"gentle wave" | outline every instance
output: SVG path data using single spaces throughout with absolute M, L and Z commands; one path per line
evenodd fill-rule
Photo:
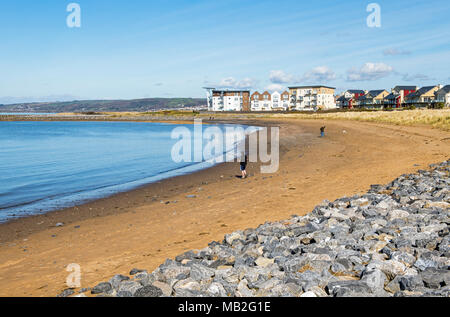
M 210 161 L 198 163 L 172 163 L 170 154 L 172 146 L 178 141 L 170 139 L 171 131 L 180 125 L 153 123 L 109 122 L 0 122 L 0 223 L 15 218 L 44 213 L 81 204 L 93 200 L 110 196 L 114 194 L 131 190 L 141 186 L 168 178 L 195 172 L 216 165 Z M 237 148 L 236 144 L 218 155 L 226 155 Z M 230 125 L 216 125 L 223 129 Z M 182 125 L 192 129 L 193 125 Z

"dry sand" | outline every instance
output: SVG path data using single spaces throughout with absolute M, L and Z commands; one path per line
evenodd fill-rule
M 366 192 L 372 184 L 387 183 L 402 174 L 428 168 L 429 164 L 447 160 L 450 153 L 450 133 L 421 127 L 402 127 L 360 122 L 327 122 L 327 138 L 318 138 L 321 121 L 280 119 L 276 122 L 261 122 L 265 124 L 281 126 L 281 154 L 280 171 L 272 175 L 259 174 L 258 164 L 249 164 L 250 178 L 243 180 L 235 177 L 239 174 L 239 164 L 225 164 L 190 175 L 175 178 L 81 206 L 12 222 L 0 226 L 0 296 L 55 296 L 66 288 L 67 264 L 78 263 L 82 270 L 81 287 L 91 287 L 117 273 L 127 274 L 134 267 L 151 271 L 166 260 L 191 249 L 199 249 L 231 232 L 257 226 L 265 222 L 285 219 L 294 214 L 305 215 L 324 199 L 333 200 L 337 198 Z M 65 227 L 55 228 L 57 222 L 65 222 Z M 187 199 L 186 195 L 197 195 Z

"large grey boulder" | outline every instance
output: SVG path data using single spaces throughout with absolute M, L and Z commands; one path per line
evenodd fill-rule
M 163 296 L 163 294 L 162 290 L 152 285 L 147 285 L 149 286 L 145 286 L 137 290 L 134 295 L 136 297 L 159 297 Z
M 361 281 L 356 281 L 350 280 L 352 281 L 346 281 L 332 282 L 327 285 L 326 289 L 329 295 L 331 295 L 334 297 L 350 297 L 348 296 L 355 297 L 364 297 L 371 293 L 371 289 L 365 282 Z
M 105 283 L 101 283 L 94 287 L 91 292 L 93 295 L 102 294 L 108 294 L 112 293 L 113 289 L 111 284 L 107 282 L 103 282 Z

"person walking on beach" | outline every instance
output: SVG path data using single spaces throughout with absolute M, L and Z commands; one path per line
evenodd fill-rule
M 247 176 L 247 170 L 246 172 L 248 161 L 248 155 L 246 154 L 244 159 L 245 160 L 240 162 L 240 168 L 242 175 L 242 179 L 245 179 Z
M 325 132 L 326 126 L 324 126 L 320 128 L 321 133 L 321 137 L 325 137 Z

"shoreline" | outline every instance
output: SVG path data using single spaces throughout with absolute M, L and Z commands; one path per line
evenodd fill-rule
M 150 202 L 154 203 L 171 197 L 167 195 L 168 191 L 172 196 L 183 192 L 187 193 L 192 187 L 191 183 L 193 179 L 200 179 L 196 182 L 209 183 L 215 181 L 210 176 L 220 174 L 229 175 L 238 170 L 236 167 L 238 163 L 219 163 L 209 167 L 177 176 L 173 176 L 156 181 L 140 185 L 129 190 L 121 191 L 105 197 L 95 198 L 66 207 L 32 215 L 28 215 L 11 219 L 4 222 L 0 222 L 0 246 L 4 243 L 27 237 L 27 236 L 44 230 L 51 229 L 58 223 L 69 225 L 74 222 L 81 221 L 94 217 L 102 217 L 123 212 L 125 208 L 130 206 L 129 200 L 139 201 L 132 204 L 134 206 L 143 205 Z M 246 125 L 258 127 L 269 126 L 269 122 L 239 121 L 233 120 L 233 122 L 227 120 L 219 122 L 203 122 L 203 124 L 227 124 Z M 192 121 L 132 121 L 124 120 L 127 122 L 142 122 L 176 124 L 193 124 Z M 148 192 L 157 193 L 150 198 L 147 194 Z M 105 205 L 115 210 L 106 210 Z M 117 122 L 115 121 L 106 120 L 106 122 Z M 91 213 L 95 209 L 98 213 Z M 54 121 L 52 120 L 39 120 L 42 121 Z M 178 190 L 173 190 L 174 186 Z M 35 121 L 33 120 L 23 120 L 26 121 Z M 145 195 L 145 199 L 141 198 Z M 259 169 L 259 164 L 256 165 Z
M 65 289 L 66 266 L 71 263 L 80 263 L 83 271 L 83 286 L 92 285 L 109 278 L 110 273 L 127 272 L 133 267 L 155 268 L 167 258 L 172 258 L 185 250 L 196 249 L 213 240 L 221 240 L 226 233 L 257 226 L 267 221 L 275 221 L 285 219 L 294 214 L 305 214 L 322 201 L 365 192 L 371 184 L 387 182 L 401 174 L 415 171 L 446 159 L 450 150 L 449 142 L 444 140 L 450 133 L 425 128 L 403 127 L 357 122 L 327 122 L 329 134 L 325 139 L 318 139 L 318 121 L 278 119 L 266 120 L 234 120 L 224 122 L 251 125 L 276 124 L 281 126 L 280 172 L 265 176 L 253 172 L 258 166 L 250 165 L 251 177 L 246 180 L 237 179 L 238 169 L 235 164 L 223 164 L 188 175 L 184 175 L 83 205 L 0 225 L 0 283 L 5 286 L 0 292 L 0 296 L 53 296 Z M 191 194 L 198 195 L 193 200 L 185 197 Z M 58 222 L 63 222 L 65 227 L 55 228 Z
M 164 182 L 171 179 L 176 179 L 173 183 L 186 183 L 194 174 L 221 166 L 230 164 L 235 166 L 239 163 L 216 163 L 212 166 L 206 167 L 200 167 L 198 166 L 207 162 L 201 162 L 180 168 L 176 171 L 193 168 L 193 171 L 184 172 L 177 176 L 168 176 L 155 181 L 143 182 L 144 179 L 132 181 L 131 183 L 137 183 L 142 182 L 142 184 L 134 186 L 128 189 L 115 192 L 109 195 L 95 197 L 95 198 L 72 202 L 60 208 L 53 208 L 49 210 L 22 216 L 12 217 L 4 221 L 0 221 L 0 243 L 12 240 L 11 230 L 1 230 L 2 225 L 7 225 L 13 223 L 17 223 L 14 229 L 17 233 L 18 227 L 30 227 L 29 222 L 34 222 L 41 223 L 44 219 L 59 217 L 67 211 L 89 208 L 92 203 L 95 207 L 97 202 L 102 203 L 111 198 L 115 198 L 115 200 L 120 200 L 132 193 L 136 191 L 142 191 L 142 189 L 151 190 L 157 190 L 160 185 L 167 191 L 168 185 L 165 185 Z M 153 123 L 159 123 L 175 125 L 181 124 L 183 125 L 187 124 L 192 125 L 195 123 L 191 121 L 125 121 L 128 122 Z M 247 122 L 205 122 L 202 124 L 233 125 L 247 125 Z M 258 128 L 266 125 L 249 125 Z M 118 184 L 111 186 L 114 187 L 122 186 L 126 184 Z M 159 174 L 146 178 L 157 178 Z M 37 230 L 28 230 L 28 234 Z M 108 120 L 104 122 L 118 122 Z M 32 220 L 27 221 L 25 220 L 32 217 Z M 160 173 L 163 174 L 169 173 L 174 171 Z M 80 120 L 83 122 L 89 122 L 91 121 Z M 49 122 L 54 120 L 42 120 Z M 54 213 L 59 215 L 51 215 Z M 207 175 L 210 173 L 204 173 Z M 20 236 L 16 236 L 18 239 Z M 23 120 L 28 122 L 28 120 Z

